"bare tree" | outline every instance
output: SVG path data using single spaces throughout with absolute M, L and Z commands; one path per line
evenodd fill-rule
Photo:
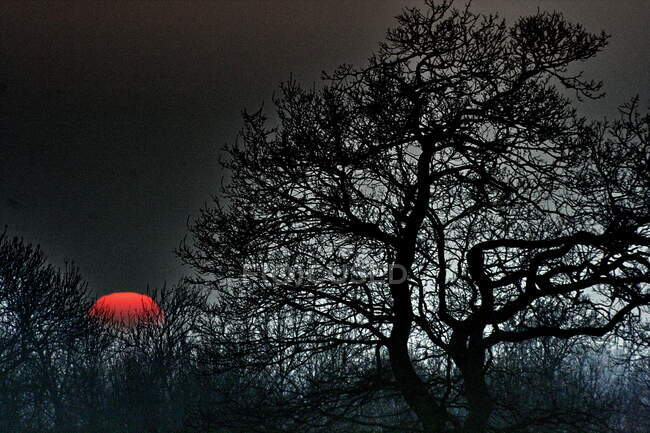
M 606 46 L 607 34 L 594 35 L 556 13 L 539 12 L 507 26 L 502 19 L 427 1 L 428 10 L 406 9 L 365 68 L 342 67 L 324 78 L 323 87 L 306 90 L 292 80 L 282 86 L 276 104 L 279 124 L 268 127 L 263 111 L 244 115 L 245 126 L 238 141 L 228 148 L 223 166 L 231 173 L 214 205 L 203 210 L 192 226 L 193 243 L 182 246 L 179 254 L 198 271 L 196 281 L 216 291 L 214 309 L 222 325 L 212 327 L 216 344 L 238 348 L 240 362 L 266 367 L 288 361 L 307 367 L 320 356 L 346 346 L 371 359 L 376 352 L 388 354 L 391 380 L 425 432 L 480 432 L 490 429 L 495 400 L 487 380 L 493 352 L 504 345 L 550 337 L 578 341 L 613 335 L 630 317 L 638 317 L 648 304 L 650 226 L 648 116 L 639 115 L 636 102 L 622 108 L 622 118 L 613 124 L 589 123 L 577 114 L 568 95 L 571 91 L 579 98 L 599 98 L 601 84 L 584 79 L 574 65 L 590 58 Z
M 106 348 L 104 360 L 101 364 L 105 389 L 103 395 L 105 403 L 104 422 L 108 426 L 106 431 L 135 432 L 152 432 L 182 431 L 194 401 L 199 397 L 195 379 L 194 357 L 198 340 L 194 334 L 195 324 L 203 310 L 206 294 L 182 284 L 167 286 L 152 291 L 151 295 L 157 302 L 164 314 L 164 320 L 133 320 L 131 326 L 105 321 L 102 327 L 104 333 L 111 336 L 111 345 Z M 89 425 L 93 430 L 97 426 Z
M 9 433 L 140 432 L 182 431 L 199 390 L 195 366 L 195 353 L 199 340 L 194 332 L 199 315 L 203 312 L 206 294 L 182 284 L 162 288 L 152 292 L 164 314 L 164 320 L 145 320 L 137 326 L 112 325 L 89 313 L 93 300 L 77 268 L 68 264 L 62 271 L 48 263 L 42 251 L 18 238 L 9 239 L 5 233 L 0 233 L 0 431 Z
M 628 431 L 619 427 L 619 418 L 625 411 L 629 392 L 625 388 L 625 376 L 622 369 L 615 365 L 612 350 L 605 347 L 595 347 L 588 342 L 549 338 L 542 338 L 521 343 L 500 346 L 494 353 L 494 359 L 487 377 L 494 400 L 492 423 L 504 432 L 548 432 L 581 433 L 586 431 L 608 433 Z
M 66 398 L 66 379 L 71 368 L 70 359 L 77 341 L 87 332 L 85 317 L 88 302 L 86 287 L 76 268 L 70 265 L 62 271 L 47 263 L 41 250 L 17 238 L 9 239 L 4 232 L 0 237 L 0 356 L 0 375 L 2 383 L 0 407 L 7 413 L 0 413 L 1 431 L 69 431 L 69 402 Z

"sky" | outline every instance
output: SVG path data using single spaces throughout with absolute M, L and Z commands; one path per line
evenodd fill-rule
M 266 100 L 266 109 L 277 86 L 291 75 L 308 86 L 341 63 L 363 64 L 385 34 L 402 7 L 424 5 L 421 1 L 379 0 L 235 0 L 142 2 L 138 1 L 84 2 L 1 2 L 0 11 L 0 227 L 8 225 L 8 233 L 40 245 L 54 264 L 73 260 L 97 295 L 120 290 L 137 290 L 173 283 L 187 272 L 172 253 L 187 233 L 187 222 L 216 192 L 222 175 L 217 161 L 224 144 L 234 141 L 241 126 L 241 109 L 255 110 Z M 578 107 L 589 117 L 614 116 L 617 106 L 638 93 L 644 106 L 650 106 L 650 12 L 647 0 L 474 0 L 473 9 L 482 12 L 497 12 L 508 20 L 543 9 L 562 11 L 569 20 L 581 22 L 590 32 L 604 30 L 613 35 L 608 49 L 584 66 L 589 77 L 604 80 L 607 98 Z

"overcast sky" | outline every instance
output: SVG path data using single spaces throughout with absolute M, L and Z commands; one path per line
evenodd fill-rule
M 9 235 L 20 235 L 42 247 L 57 265 L 67 258 L 75 261 L 96 293 L 139 289 L 175 281 L 183 272 L 172 252 L 186 233 L 186 222 L 216 190 L 220 175 L 217 158 L 224 143 L 233 141 L 241 125 L 240 110 L 258 108 L 290 74 L 308 85 L 340 63 L 363 64 L 403 6 L 423 4 L 417 1 L 216 0 L 207 2 L 81 2 L 3 2 L 0 6 L 0 82 L 4 89 L 0 99 L 0 225 L 9 225 Z M 608 49 L 586 66 L 590 77 L 605 80 L 608 98 L 582 107 L 589 116 L 613 115 L 619 105 L 639 92 L 646 107 L 650 104 L 650 9 L 647 0 L 474 0 L 474 10 L 499 13 L 510 20 L 539 8 L 562 10 L 569 19 L 583 23 L 591 31 L 605 30 L 613 35 Z

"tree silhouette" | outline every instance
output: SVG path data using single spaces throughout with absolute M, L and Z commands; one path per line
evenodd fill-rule
M 48 263 L 45 255 L 40 249 L 18 238 L 10 238 L 3 231 L 0 235 L 0 431 L 9 433 L 140 432 L 185 432 L 193 408 L 203 387 L 196 372 L 195 353 L 200 340 L 196 334 L 196 322 L 204 310 L 206 294 L 181 283 L 150 291 L 164 313 L 164 320 L 141 320 L 129 326 L 91 314 L 92 296 L 76 267 L 68 265 L 61 270 Z
M 600 98 L 600 83 L 584 79 L 573 65 L 592 57 L 606 45 L 607 34 L 594 35 L 556 13 L 537 12 L 508 26 L 499 18 L 428 1 L 428 10 L 407 9 L 398 18 L 398 24 L 363 69 L 344 66 L 324 78 L 321 88 L 305 89 L 293 81 L 283 84 L 275 101 L 279 122 L 269 127 L 264 112 L 244 113 L 244 127 L 238 141 L 229 147 L 223 165 L 231 174 L 214 206 L 204 208 L 191 227 L 194 243 L 183 245 L 178 253 L 199 272 L 196 281 L 217 291 L 214 309 L 222 324 L 213 328 L 215 343 L 237 347 L 241 362 L 265 367 L 287 360 L 302 366 L 339 347 L 355 347 L 359 357 L 387 351 L 391 380 L 426 432 L 461 431 L 475 433 L 489 429 L 494 397 L 486 380 L 494 350 L 506 344 L 544 338 L 587 340 L 612 334 L 648 305 L 650 227 L 648 117 L 639 114 L 636 101 L 622 108 L 622 117 L 612 124 L 588 122 L 577 114 L 568 96 L 571 92 L 579 98 Z M 427 380 L 446 368 L 458 374 L 461 382 Z M 451 397 L 458 391 L 460 410 Z M 286 389 L 298 392 L 295 383 Z
M 61 271 L 46 263 L 44 255 L 41 250 L 17 238 L 9 239 L 5 233 L 0 234 L 0 408 L 0 426 L 3 431 L 11 432 L 38 431 L 70 431 L 71 404 L 66 393 L 67 382 L 74 370 L 73 358 L 78 353 L 74 349 L 77 344 L 89 331 L 85 317 L 88 306 L 86 286 L 76 268 L 70 265 Z

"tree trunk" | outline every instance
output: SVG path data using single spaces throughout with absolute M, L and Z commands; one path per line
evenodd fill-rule
M 392 371 L 402 394 L 406 402 L 422 424 L 424 433 L 444 433 L 448 415 L 445 408 L 438 404 L 431 395 L 426 385 L 418 375 L 413 366 L 408 350 L 408 341 L 410 334 L 412 322 L 412 314 L 411 303 L 407 284 L 405 280 L 404 282 L 391 285 L 393 296 L 395 317 L 388 347 Z
M 481 433 L 485 431 L 488 425 L 489 418 L 493 408 L 493 403 L 490 397 L 483 373 L 482 368 L 478 368 L 478 374 L 472 375 L 468 378 L 464 373 L 465 379 L 465 395 L 468 401 L 469 407 L 469 412 L 465 420 L 463 428 L 463 433 Z
M 485 379 L 485 350 L 481 343 L 482 328 L 474 332 L 472 337 L 457 332 L 452 336 L 453 356 L 454 361 L 459 369 L 463 379 L 464 390 L 463 394 L 467 400 L 469 412 L 463 425 L 463 433 L 485 433 L 494 406 Z
M 406 402 L 422 424 L 424 433 L 444 433 L 447 416 L 446 410 L 435 402 L 433 398 L 429 393 L 427 388 L 415 371 L 412 365 L 410 358 L 406 349 L 394 347 L 389 347 L 389 351 L 392 370 L 402 395 Z

